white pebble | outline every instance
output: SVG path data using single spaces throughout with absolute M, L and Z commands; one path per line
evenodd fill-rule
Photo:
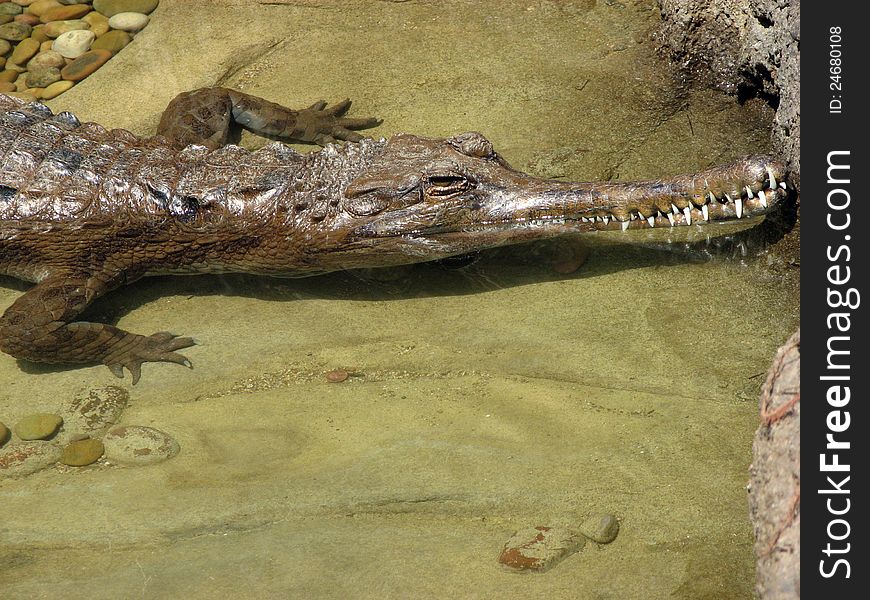
M 96 37 L 93 31 L 86 30 L 69 31 L 59 36 L 52 44 L 52 49 L 59 53 L 66 58 L 76 58 L 86 52 Z
M 136 32 L 144 28 L 148 23 L 150 19 L 147 15 L 141 13 L 131 12 L 124 12 L 116 14 L 109 19 L 108 23 L 111 28 L 131 32 Z

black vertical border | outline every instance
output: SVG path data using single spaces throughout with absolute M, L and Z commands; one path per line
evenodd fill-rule
M 866 116 L 870 108 L 866 82 L 870 74 L 870 25 L 867 3 L 840 1 L 805 2 L 802 7 L 801 48 L 801 297 L 802 319 L 801 352 L 802 382 L 801 401 L 801 585 L 804 598 L 867 598 L 869 565 L 867 547 L 870 537 L 866 528 L 866 504 L 868 445 L 868 380 L 870 376 L 870 354 L 865 303 L 870 303 L 865 280 L 870 257 L 870 223 L 865 178 L 870 180 Z M 833 86 L 831 32 L 840 26 L 841 91 Z M 856 308 L 829 306 L 829 290 L 845 293 L 852 287 L 862 296 Z M 829 387 L 838 384 L 850 387 L 850 399 L 847 405 L 836 407 L 827 402 Z M 830 370 L 828 366 L 830 336 L 848 336 L 833 343 L 838 350 L 849 350 L 849 355 L 837 355 L 836 362 L 851 365 L 848 369 Z M 828 183 L 829 152 L 849 151 L 831 158 L 850 169 L 831 172 L 835 179 L 849 178 L 849 183 Z M 836 452 L 839 464 L 849 464 L 849 472 L 823 472 L 819 459 L 824 453 L 829 464 Z M 831 313 L 848 313 L 849 332 L 828 327 Z M 826 449 L 828 433 L 838 442 L 849 442 L 849 449 Z M 848 207 L 833 211 L 827 203 L 830 192 L 833 204 L 844 205 L 847 196 L 834 189 L 847 190 Z M 828 277 L 843 278 L 848 265 L 851 277 L 847 283 L 833 284 Z M 828 422 L 841 429 L 848 410 L 849 426 L 845 431 L 831 432 Z M 828 225 L 829 214 L 833 225 L 842 226 L 848 213 L 850 226 L 838 231 Z M 822 380 L 825 375 L 848 375 L 848 381 Z M 827 476 L 848 493 L 825 493 L 833 487 Z M 841 113 L 832 112 L 831 100 L 842 101 Z M 848 506 L 848 512 L 836 516 L 831 510 L 842 511 Z M 845 563 L 834 563 L 838 558 L 848 561 L 848 577 Z M 824 578 L 822 570 L 834 574 Z M 839 271 L 828 271 L 837 264 Z

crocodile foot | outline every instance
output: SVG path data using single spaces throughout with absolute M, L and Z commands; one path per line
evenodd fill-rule
M 174 351 L 196 345 L 196 341 L 189 337 L 180 337 L 168 332 L 159 332 L 149 336 L 144 336 L 133 334 L 128 334 L 125 339 L 128 343 L 121 343 L 117 349 L 105 357 L 103 361 L 116 377 L 124 378 L 123 368 L 127 368 L 131 373 L 133 386 L 139 381 L 141 374 L 141 365 L 145 362 L 170 362 L 182 365 L 192 369 L 192 363 L 184 356 Z
M 352 103 L 351 99 L 346 99 L 327 109 L 327 102 L 320 100 L 309 107 L 298 112 L 294 133 L 291 137 L 315 143 L 321 146 L 338 141 L 358 142 L 365 138 L 354 130 L 371 128 L 381 124 L 383 120 L 376 118 L 350 118 L 342 116 L 349 110 Z

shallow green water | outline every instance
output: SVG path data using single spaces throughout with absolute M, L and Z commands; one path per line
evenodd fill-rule
M 469 268 L 452 272 L 422 264 L 389 281 L 348 273 L 295 281 L 243 277 L 155 278 L 113 293 L 92 314 L 142 334 L 165 329 L 197 337 L 193 372 L 173 365 L 146 365 L 139 386 L 116 381 L 104 367 L 49 371 L 0 356 L 0 419 L 8 424 L 31 412 L 56 410 L 63 399 L 81 391 L 119 384 L 131 390 L 123 423 L 157 427 L 179 439 L 182 454 L 155 467 L 48 470 L 25 479 L 0 481 L 0 584 L 11 597 L 214 597 L 231 591 L 238 597 L 361 597 L 750 598 L 755 571 L 745 489 L 760 386 L 770 358 L 798 323 L 796 276 L 759 258 L 671 250 L 635 237 L 584 236 L 591 253 L 586 266 L 570 276 L 553 272 L 549 246 L 526 246 L 490 253 Z M 653 2 L 348 2 L 289 2 L 270 5 L 163 1 L 148 29 L 125 51 L 53 108 L 147 134 L 169 96 L 217 81 L 293 106 L 351 95 L 356 115 L 376 114 L 386 119 L 375 135 L 406 131 L 435 136 L 479 129 L 516 168 L 568 179 L 647 178 L 688 171 L 768 148 L 768 108 L 684 86 L 654 57 L 648 35 L 658 16 Z M 592 511 L 612 512 L 621 519 L 621 534 L 612 545 L 588 548 L 543 575 L 521 576 L 502 570 L 494 559 L 513 531 L 527 526 L 576 523 Z M 0 287 L 0 310 L 12 303 L 24 287 L 6 279 Z M 205 35 L 180 43 L 174 29 L 193 21 Z M 338 367 L 355 373 L 342 384 L 327 384 L 323 373 Z

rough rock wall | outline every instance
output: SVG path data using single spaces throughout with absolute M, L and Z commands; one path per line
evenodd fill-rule
M 772 133 L 774 145 L 787 161 L 796 187 L 800 182 L 800 103 L 799 99 L 800 81 L 800 5 L 799 0 L 659 0 L 663 23 L 657 34 L 659 44 L 672 60 L 683 66 L 690 77 L 742 97 L 761 96 L 778 108 Z
M 750 514 L 754 527 L 757 562 L 756 593 L 763 600 L 800 598 L 800 331 L 798 330 L 778 351 L 763 387 L 760 402 L 761 423 L 754 439 L 749 494 Z

